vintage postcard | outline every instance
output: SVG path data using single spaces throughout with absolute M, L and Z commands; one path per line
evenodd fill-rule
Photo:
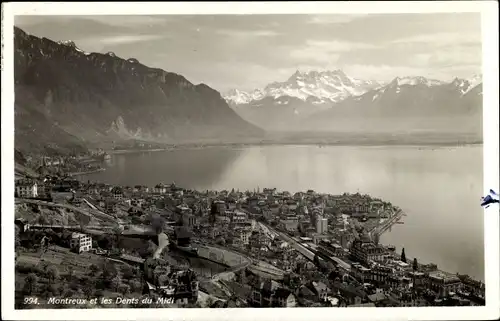
M 2 319 L 118 320 L 126 318 L 184 320 L 325 319 L 420 319 L 424 320 L 487 319 L 499 317 L 498 90 L 498 6 L 494 1 L 402 2 L 135 3 L 7 3 L 2 10 Z

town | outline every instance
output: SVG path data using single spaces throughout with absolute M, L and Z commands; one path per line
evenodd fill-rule
M 251 190 L 198 191 L 182 188 L 174 183 L 151 186 L 118 186 L 79 180 L 72 176 L 50 174 L 40 170 L 37 175 L 18 175 L 15 182 L 16 270 L 16 309 L 46 308 L 50 298 L 98 299 L 96 305 L 82 304 L 80 308 L 105 307 L 347 307 L 469 306 L 485 305 L 485 285 L 467 276 L 440 271 L 434 263 L 424 264 L 395 246 L 380 244 L 380 235 L 404 218 L 403 210 L 386 201 L 360 194 L 327 195 L 310 190 L 294 193 L 268 188 Z M 57 303 L 52 299 L 52 307 L 69 308 L 75 307 Z M 37 305 L 25 298 L 38 298 Z

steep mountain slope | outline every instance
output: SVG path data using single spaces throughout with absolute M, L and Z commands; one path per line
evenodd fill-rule
M 180 75 L 145 66 L 132 58 L 127 60 L 117 57 L 112 53 L 103 54 L 82 52 L 72 41 L 57 43 L 46 38 L 39 38 L 27 34 L 19 28 L 15 28 L 15 106 L 16 146 L 22 149 L 34 148 L 51 143 L 58 146 L 81 146 L 90 144 L 134 139 L 159 142 L 177 142 L 208 139 L 223 139 L 229 137 L 233 139 L 261 134 L 262 130 L 241 119 L 227 104 L 218 92 L 203 84 L 194 85 Z
M 368 81 L 356 79 L 349 77 L 341 70 L 332 71 L 316 71 L 302 72 L 296 71 L 287 81 L 271 83 L 263 89 L 257 89 L 249 93 L 237 90 L 232 90 L 224 95 L 227 102 L 246 120 L 270 130 L 287 128 L 290 123 L 316 112 L 326 109 L 334 103 L 341 101 L 353 95 L 360 95 L 371 89 L 381 87 L 382 83 L 375 81 Z
M 304 124 L 306 128 L 313 129 L 346 131 L 350 130 L 391 131 L 420 131 L 465 132 L 481 134 L 482 129 L 482 85 L 463 79 L 456 79 L 449 83 L 431 80 L 421 77 L 407 77 L 403 78 L 397 78 L 384 87 L 370 91 L 360 96 L 350 97 L 326 110 L 310 116 Z

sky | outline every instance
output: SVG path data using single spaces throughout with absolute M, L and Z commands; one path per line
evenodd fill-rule
M 481 73 L 481 19 L 479 13 L 419 13 L 415 14 L 317 15 L 216 15 L 90 16 L 15 16 L 15 25 L 30 34 L 55 40 L 73 40 L 80 49 L 89 52 L 113 52 L 124 59 L 135 58 L 145 65 L 180 74 L 195 84 L 204 83 L 222 92 L 232 89 L 249 90 L 265 87 L 269 83 L 286 80 L 296 71 L 342 69 L 348 76 L 366 80 L 390 81 L 397 76 L 422 76 L 435 79 L 450 81 L 455 77 L 468 78 Z

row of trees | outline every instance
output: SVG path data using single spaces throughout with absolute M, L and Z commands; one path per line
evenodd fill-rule
M 401 261 L 405 263 L 407 263 L 407 259 L 406 257 L 405 250 L 403 247 L 401 255 Z M 413 266 L 412 267 L 414 271 L 417 271 L 418 269 L 418 263 L 417 258 L 414 258 L 413 262 Z

